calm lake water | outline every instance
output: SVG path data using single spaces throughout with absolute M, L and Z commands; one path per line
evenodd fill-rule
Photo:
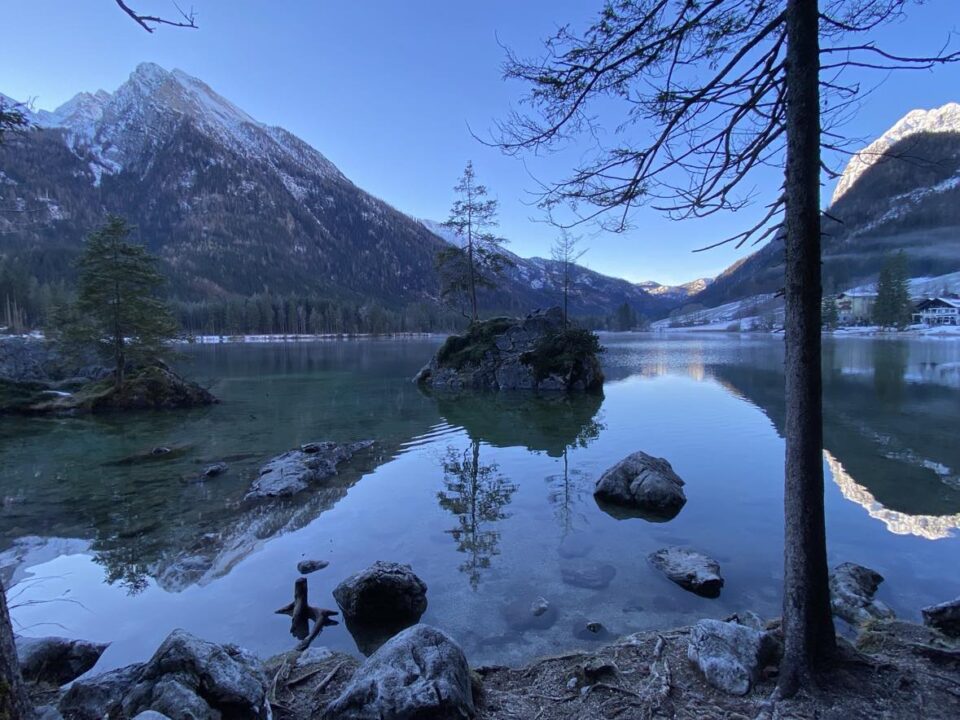
M 330 567 L 309 576 L 312 602 L 335 608 L 330 592 L 341 579 L 379 559 L 409 563 L 428 585 L 429 608 L 423 620 L 448 631 L 462 644 L 472 664 L 513 663 L 597 642 L 582 631 L 587 620 L 600 622 L 614 634 L 671 626 L 751 608 L 766 616 L 779 615 L 782 555 L 782 340 L 769 336 L 695 335 L 605 335 L 605 397 L 564 399 L 508 396 L 429 397 L 409 382 L 440 340 L 366 341 L 303 344 L 206 346 L 187 349 L 186 372 L 210 385 L 223 402 L 214 408 L 173 413 L 52 419 L 0 418 L 0 552 L 18 631 L 30 635 L 58 634 L 112 642 L 96 672 L 147 658 L 173 627 L 216 641 L 241 643 L 264 657 L 293 647 L 288 618 L 272 611 L 290 602 L 299 559 L 328 559 Z M 875 568 L 886 577 L 879 596 L 903 617 L 918 618 L 920 606 L 960 595 L 957 560 L 960 549 L 960 341 L 828 338 L 824 352 L 826 501 L 831 565 L 850 560 Z M 594 481 L 605 469 L 636 449 L 667 458 L 686 483 L 687 506 L 668 523 L 616 519 L 598 509 L 591 494 Z M 285 500 L 245 504 L 243 496 L 262 461 L 305 441 L 377 439 L 377 451 L 344 471 L 332 485 Z M 647 565 L 647 554 L 669 544 L 702 549 L 720 561 L 726 584 L 719 600 L 701 599 L 672 584 Z M 556 622 L 546 629 L 518 632 L 507 623 L 505 610 L 542 596 L 558 609 Z M 617 572 L 605 590 L 565 585 L 560 570 L 569 562 L 612 566 Z M 342 625 L 326 629 L 316 643 L 357 653 L 354 639 Z M 227 460 L 229 472 L 202 483 L 195 481 L 204 463 Z M 136 458 L 161 444 L 174 452 L 148 463 Z

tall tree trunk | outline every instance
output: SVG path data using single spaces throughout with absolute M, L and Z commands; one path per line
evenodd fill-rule
M 10 720 L 27 720 L 34 716 L 21 676 L 13 635 L 13 631 L 7 605 L 5 589 L 0 581 L 0 718 L 10 718 Z
M 830 604 L 826 548 L 822 444 L 821 315 L 821 233 L 819 199 L 820 163 L 818 3 L 814 0 L 787 0 L 787 133 L 786 179 L 785 378 L 786 418 L 785 494 L 785 568 L 783 614 L 785 649 L 779 684 L 780 696 L 788 697 L 809 681 L 817 662 L 829 656 L 836 647 Z

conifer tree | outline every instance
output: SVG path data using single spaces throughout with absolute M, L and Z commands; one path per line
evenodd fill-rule
M 839 325 L 839 309 L 834 295 L 828 295 L 823 298 L 821 314 L 823 327 L 833 330 Z
M 156 267 L 157 261 L 142 245 L 129 241 L 132 228 L 122 217 L 110 215 L 104 225 L 89 236 L 79 263 L 78 297 L 68 319 L 62 323 L 63 338 L 70 347 L 93 349 L 99 356 L 113 365 L 115 384 L 118 389 L 122 386 L 127 364 L 141 365 L 161 359 L 170 353 L 168 342 L 176 336 L 177 328 L 167 304 L 157 295 L 165 282 Z
M 581 238 L 572 235 L 567 229 L 561 228 L 561 234 L 555 241 L 551 249 L 551 255 L 554 265 L 552 273 L 554 284 L 561 292 L 562 296 L 563 326 L 567 328 L 569 319 L 569 299 L 573 278 L 573 267 L 583 256 L 588 251 L 578 247 Z
M 437 259 L 441 282 L 441 295 L 448 300 L 465 296 L 469 305 L 471 321 L 476 322 L 479 316 L 477 294 L 479 289 L 496 287 L 498 278 L 506 267 L 513 263 L 502 253 L 502 245 L 506 242 L 489 231 L 496 226 L 497 201 L 489 196 L 485 186 L 477 182 L 472 163 L 468 162 L 460 179 L 454 189 L 457 194 L 449 219 L 443 224 L 455 233 L 460 244 L 440 251 Z
M 909 324 L 911 304 L 909 294 L 908 274 L 906 257 L 902 250 L 890 257 L 885 262 L 880 271 L 877 286 L 877 296 L 873 311 L 874 322 L 881 327 L 894 327 L 898 329 L 903 329 Z

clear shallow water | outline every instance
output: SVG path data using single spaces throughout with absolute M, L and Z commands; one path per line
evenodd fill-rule
M 586 621 L 599 621 L 614 634 L 675 625 L 749 608 L 769 616 L 779 614 L 782 546 L 782 343 L 770 337 L 607 335 L 605 397 L 563 400 L 508 396 L 433 398 L 421 393 L 408 381 L 440 341 L 424 340 L 200 347 L 188 349 L 187 372 L 211 384 L 222 405 L 183 413 L 52 419 L 0 419 L 0 549 L 18 631 L 31 635 L 58 634 L 111 642 L 98 671 L 145 659 L 175 626 L 212 640 L 238 642 L 266 657 L 292 647 L 288 618 L 272 612 L 290 601 L 297 562 L 305 557 L 330 560 L 330 567 L 309 576 L 312 602 L 335 608 L 330 592 L 341 579 L 379 559 L 409 562 L 430 588 L 425 620 L 447 630 L 462 643 L 472 664 L 517 662 L 594 642 L 580 632 Z M 920 606 L 960 595 L 956 560 L 960 544 L 960 342 L 850 338 L 827 342 L 824 354 L 828 534 L 831 565 L 848 559 L 877 568 L 887 579 L 879 594 L 903 617 L 918 617 Z M 636 449 L 667 458 L 685 481 L 688 504 L 668 523 L 615 519 L 597 508 L 590 491 L 602 470 Z M 304 442 L 376 438 L 379 449 L 324 488 L 283 501 L 244 504 L 241 499 L 262 460 Z M 667 581 L 646 564 L 649 552 L 674 543 L 701 549 L 719 560 L 727 584 L 717 600 L 698 598 Z M 559 610 L 557 622 L 547 630 L 514 631 L 504 619 L 504 607 L 542 595 Z M 571 556 L 617 569 L 609 588 L 591 591 L 562 583 L 561 569 Z M 342 625 L 326 629 L 317 643 L 356 653 L 351 635 Z M 202 465 L 222 458 L 231 464 L 226 476 L 196 483 Z M 137 457 L 161 444 L 175 451 L 151 463 Z

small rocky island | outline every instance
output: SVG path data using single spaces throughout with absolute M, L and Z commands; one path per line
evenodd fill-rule
M 104 367 L 95 358 L 73 359 L 61 353 L 54 345 L 39 338 L 17 336 L 0 340 L 0 414 L 24 414 L 37 415 L 136 409 L 165 409 L 197 407 L 216 403 L 217 399 L 205 388 L 180 376 L 160 360 L 146 365 L 129 368 L 121 386 L 117 387 L 110 369 Z
M 432 359 L 414 378 L 421 387 L 445 391 L 478 390 L 532 390 L 574 392 L 596 392 L 601 390 L 604 379 L 598 356 L 602 349 L 595 333 L 576 327 L 564 327 L 562 311 L 557 307 L 544 311 L 536 311 L 523 318 L 500 317 L 472 324 L 465 334 L 449 336 Z

